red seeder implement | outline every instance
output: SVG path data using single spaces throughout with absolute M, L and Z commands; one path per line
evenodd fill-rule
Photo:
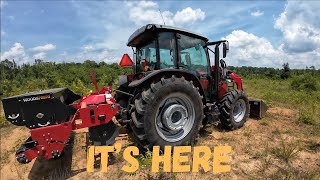
M 91 127 L 109 123 L 118 112 L 118 107 L 112 95 L 112 87 L 104 87 L 100 90 L 90 94 L 90 95 L 81 97 L 75 94 L 67 88 L 60 88 L 24 94 L 3 99 L 3 103 L 7 119 L 16 125 L 27 126 L 30 130 L 31 137 L 29 137 L 16 153 L 17 160 L 21 163 L 27 163 L 38 156 L 42 156 L 46 158 L 56 158 L 60 157 L 72 131 L 78 129 Z M 78 100 L 77 102 L 69 103 Z

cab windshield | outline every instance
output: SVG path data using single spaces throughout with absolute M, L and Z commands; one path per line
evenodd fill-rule
M 176 67 L 175 42 L 175 38 L 174 33 L 170 32 L 160 32 L 157 37 L 159 38 L 152 40 L 148 43 L 140 47 L 136 47 L 137 72 L 150 71 L 160 69 L 170 68 L 174 68 Z M 158 55 L 156 54 L 159 54 L 159 58 L 160 60 L 158 65 L 157 60 Z M 157 52 L 157 46 L 159 50 Z
M 207 56 L 205 48 L 204 49 L 205 42 L 202 40 L 181 34 L 177 34 L 177 39 L 173 32 L 160 32 L 155 39 L 149 41 L 140 47 L 136 47 L 136 72 L 144 72 L 156 70 L 161 69 L 174 68 L 178 68 L 185 69 L 193 71 L 197 71 L 197 74 L 204 74 L 208 72 Z M 178 47 L 175 46 L 178 45 Z

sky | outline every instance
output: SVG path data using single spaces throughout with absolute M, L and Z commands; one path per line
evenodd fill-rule
M 226 39 L 230 42 L 230 51 L 226 59 L 227 65 L 238 66 L 270 67 L 281 68 L 282 64 L 288 62 L 291 68 L 303 68 L 313 66 L 320 69 L 320 12 L 320 1 L 287 1 L 283 0 L 269 1 L 177 1 L 164 0 L 160 1 L 87 1 L 83 0 L 63 1 L 25 1 L 1 0 L 1 60 L 8 59 L 14 59 L 18 64 L 33 63 L 35 59 L 58 62 L 82 62 L 88 59 L 99 62 L 104 61 L 108 63 L 119 62 L 123 54 L 127 53 L 132 56 L 132 51 L 126 44 L 129 37 L 135 30 L 149 23 L 165 24 L 179 27 L 199 33 L 207 37 L 212 41 Z M 162 19 L 159 10 L 162 14 Z

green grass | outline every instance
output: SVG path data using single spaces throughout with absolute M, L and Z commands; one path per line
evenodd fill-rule
M 280 145 L 272 149 L 271 152 L 273 154 L 277 157 L 283 160 L 288 163 L 291 159 L 295 158 L 296 156 L 301 150 L 297 144 L 293 143 L 286 143 L 284 139 L 281 139 L 281 141 Z
M 151 151 L 148 149 L 144 154 L 140 154 L 138 159 L 139 161 L 140 168 L 147 168 L 151 169 L 152 161 L 152 151 Z
M 271 107 L 275 107 L 275 106 L 287 108 L 300 112 L 299 114 L 298 121 L 307 124 L 315 125 L 320 123 L 320 102 L 320 90 L 310 90 L 306 89 L 302 90 L 294 90 L 291 85 L 294 78 L 289 79 L 285 80 L 277 79 L 276 80 L 265 78 L 257 77 L 253 79 L 244 79 L 244 88 L 250 98 L 251 97 L 262 99 Z M 320 78 L 316 78 L 317 84 L 320 84 Z
M 299 113 L 299 115 L 298 122 L 301 123 L 312 125 L 316 125 L 317 123 L 316 119 L 312 113 L 308 111 L 304 110 L 300 110 Z
M 266 119 L 262 119 L 260 122 L 260 124 L 264 126 L 268 126 L 269 124 L 269 123 Z

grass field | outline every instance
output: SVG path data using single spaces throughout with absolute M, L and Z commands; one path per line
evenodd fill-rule
M 311 90 L 307 88 L 302 89 L 298 90 L 294 90 L 292 86 L 296 80 L 295 78 L 285 80 L 277 79 L 279 80 L 274 80 L 266 78 L 259 78 L 255 79 L 244 79 L 244 87 L 248 95 L 251 97 L 263 99 L 271 107 L 281 107 L 288 108 L 295 111 L 299 112 L 298 120 L 303 123 L 308 124 L 315 125 L 319 125 L 320 121 L 320 89 L 315 90 Z M 313 82 L 317 87 L 320 83 L 320 78 L 315 78 L 315 82 Z M 298 78 L 298 82 L 302 83 Z M 309 80 L 312 82 L 312 79 Z
M 204 129 L 200 132 L 201 137 L 197 145 L 203 145 L 211 147 L 222 145 L 229 145 L 233 147 L 231 166 L 233 171 L 214 175 L 210 172 L 190 173 L 151 173 L 151 151 L 139 156 L 140 168 L 136 173 L 129 174 L 120 170 L 125 163 L 120 155 L 115 155 L 108 168 L 109 173 L 103 173 L 99 172 L 91 173 L 86 173 L 86 141 L 87 131 L 76 132 L 73 136 L 73 142 L 67 149 L 67 155 L 58 160 L 48 160 L 39 158 L 26 165 L 21 165 L 16 162 L 14 154 L 19 145 L 28 135 L 28 131 L 26 128 L 16 127 L 4 123 L 3 114 L 1 116 L 1 179 L 63 179 L 67 178 L 76 179 L 177 179 L 280 179 L 320 179 L 320 90 L 310 90 L 308 88 L 301 88 L 296 91 L 293 85 L 294 78 L 285 80 L 260 78 L 253 79 L 244 79 L 244 87 L 248 95 L 253 98 L 263 99 L 270 107 L 265 117 L 261 120 L 249 119 L 243 128 L 235 131 L 225 131 L 217 127 L 209 126 Z M 122 134 L 117 138 L 117 142 L 121 143 L 125 146 L 132 145 L 133 141 L 127 134 Z M 319 84 L 320 78 L 316 78 L 317 83 Z

